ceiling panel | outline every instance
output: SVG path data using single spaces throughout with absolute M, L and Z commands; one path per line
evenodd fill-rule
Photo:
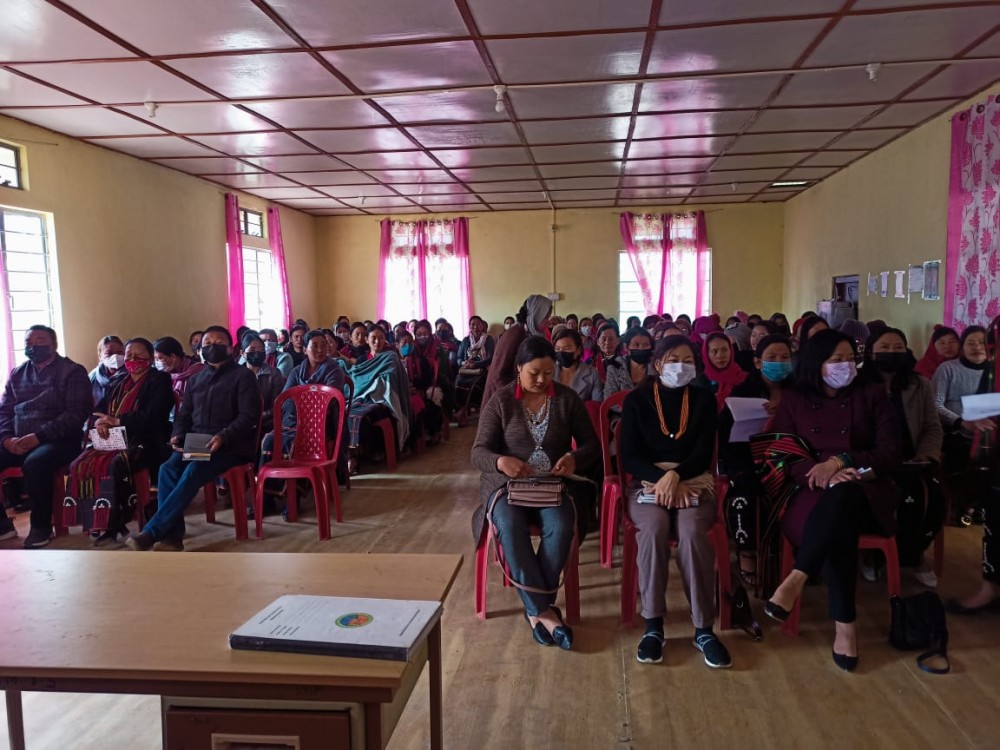
M 490 84 L 491 80 L 473 41 L 459 41 L 442 43 L 327 52 L 322 53 L 324 57 L 359 88 L 368 92 L 485 84 Z
M 619 179 L 619 176 L 608 176 L 604 177 L 588 177 L 566 178 L 558 178 L 546 179 L 546 185 L 553 190 L 583 189 L 598 188 L 617 188 Z
M 269 0 L 269 5 L 313 46 L 325 46 L 403 41 L 418 38 L 462 36 L 468 33 L 453 0 L 422 0 L 418 3 L 410 0 L 381 0 L 374 8 L 370 0 L 320 0 L 309 2 L 298 0 Z
M 468 183 L 470 189 L 478 193 L 530 191 L 542 191 L 542 186 L 538 180 L 511 180 L 513 181 L 483 182 Z
M 802 162 L 802 166 L 812 167 L 821 166 L 843 166 L 865 155 L 867 151 L 854 150 L 856 151 L 832 151 L 820 152 Z
M 641 139 L 681 136 L 705 136 L 728 133 L 732 134 L 739 131 L 754 112 L 750 111 L 721 111 L 715 112 L 681 113 L 637 116 L 633 137 Z
M 646 112 L 712 109 L 726 110 L 762 106 L 783 79 L 778 75 L 762 75 L 749 77 L 727 78 L 707 78 L 651 82 L 644 84 L 639 107 L 640 112 Z
M 668 159 L 630 160 L 626 162 L 625 172 L 629 174 L 638 175 L 681 173 L 694 172 L 706 169 L 713 163 L 714 157 L 689 158 Z
M 823 40 L 807 61 L 806 66 L 837 65 L 919 59 L 943 59 L 953 57 L 999 21 L 996 7 L 978 7 L 900 12 L 887 15 L 848 16 L 842 19 Z
M 251 155 L 258 156 L 292 154 L 301 154 L 311 151 L 308 147 L 288 134 L 281 132 L 270 132 L 266 133 L 237 133 L 221 135 L 204 135 L 192 136 L 193 140 L 215 149 L 234 156 Z
M 217 133 L 262 130 L 271 130 L 273 126 L 260 118 L 235 106 L 219 102 L 208 102 L 181 105 L 177 104 L 163 104 L 159 105 L 151 122 L 180 134 L 201 133 Z M 119 107 L 123 111 L 144 118 L 148 118 L 148 112 L 144 106 Z
M 194 174 L 211 175 L 256 173 L 261 171 L 260 166 L 230 158 L 222 157 L 215 158 L 185 158 L 171 159 L 160 163 L 169 167 Z
M 691 173 L 637 175 L 624 175 L 622 181 L 623 188 L 664 188 L 670 186 L 690 186 L 698 183 L 702 177 L 701 171 Z
M 474 195 L 468 194 L 424 194 L 422 195 L 411 195 L 414 201 L 421 205 L 427 206 L 448 205 L 473 204 L 481 205 L 481 201 Z
M 551 199 L 555 201 L 564 200 L 603 200 L 612 202 L 616 199 L 617 190 L 613 189 L 609 190 L 606 189 L 602 190 L 574 190 L 550 191 Z
M 44 0 L 3 0 L 3 13 L 0 25 L 0 62 L 46 60 L 56 57 L 68 59 L 119 57 L 132 57 L 131 53 L 102 35 L 80 23 Z
M 381 97 L 374 98 L 374 102 L 401 123 L 446 122 L 493 121 L 506 121 L 508 117 L 505 111 L 499 113 L 495 111 L 496 101 L 495 94 L 490 90 L 483 91 L 462 91 L 430 92 L 418 94 Z
M 69 0 L 69 4 L 100 25 L 150 54 L 193 53 L 226 50 L 291 47 L 295 43 L 257 7 L 243 0 L 171 0 L 167 2 L 142 3 L 135 0 Z
M 150 63 L 141 61 L 124 62 L 40 64 L 17 66 L 17 70 L 85 97 L 104 103 L 141 103 L 147 101 L 162 102 L 176 100 L 211 100 L 215 97 Z
M 800 160 L 805 154 L 797 152 L 779 153 L 748 155 L 724 155 L 713 166 L 713 170 L 737 170 L 762 168 L 769 168 L 781 166 L 791 166 Z
M 282 172 L 308 171 L 315 170 L 330 170 L 344 165 L 328 156 L 317 154 L 314 155 L 294 156 L 276 156 L 250 157 L 249 161 L 271 171 Z
M 260 173 L 258 174 L 226 175 L 217 175 L 212 178 L 214 181 L 223 183 L 237 189 L 253 189 L 283 187 L 295 187 L 294 183 L 280 176 L 266 173 Z
M 759 70 L 778 70 L 791 68 L 828 21 L 821 19 L 768 23 L 732 25 L 657 32 L 648 68 L 650 74 L 675 74 L 683 72 L 713 72 Z M 768 44 L 763 40 L 775 40 Z
M 167 136 L 162 137 L 150 136 L 140 136 L 114 139 L 114 148 L 133 155 L 149 158 L 178 156 L 187 157 L 217 155 L 211 150 L 201 145 L 189 142 L 179 137 Z
M 488 203 L 492 204 L 497 203 L 508 203 L 531 202 L 543 200 L 542 191 L 531 191 L 527 192 L 513 192 L 491 193 L 479 193 L 480 197 Z
M 434 183 L 451 182 L 453 178 L 445 171 L 438 169 L 411 169 L 391 170 L 373 170 L 369 173 L 378 180 L 387 183 Z
M 611 140 L 623 140 L 628 136 L 630 117 L 615 117 L 613 118 L 597 118 L 562 120 L 546 120 L 523 123 L 522 128 L 530 144 L 551 144 Z
M 763 18 L 808 14 L 835 13 L 843 4 L 843 0 L 809 0 L 808 6 L 804 6 L 801 0 L 753 0 L 753 2 L 734 2 L 730 0 L 700 0 L 696 2 L 663 2 L 659 23 L 664 26 L 694 23 L 715 22 L 736 19 Z M 898 3 L 904 0 L 893 0 Z
M 754 202 L 782 202 L 800 193 L 802 191 L 786 191 L 768 190 L 751 199 Z
M 331 197 L 338 198 L 351 198 L 365 196 L 388 196 L 397 195 L 390 188 L 375 184 L 367 185 L 352 185 L 323 187 L 317 188 L 320 192 Z
M 575 31 L 593 29 L 645 28 L 649 23 L 650 10 L 648 2 L 617 2 L 613 0 L 546 0 L 542 3 L 535 0 L 505 0 L 501 3 L 494 0 L 469 0 L 469 5 L 481 34 L 487 35 L 500 35 L 545 32 Z
M 652 158 L 678 156 L 704 156 L 718 154 L 724 145 L 729 141 L 731 137 L 721 137 L 719 138 L 686 138 L 662 140 L 633 141 L 629 151 L 629 158 Z
M 706 196 L 743 195 L 752 194 L 769 186 L 771 182 L 748 182 L 746 183 L 736 183 L 736 190 L 733 190 L 732 184 L 726 185 L 705 185 L 695 188 L 691 193 L 692 198 Z
M 760 113 L 753 125 L 749 128 L 749 132 L 762 132 L 812 130 L 841 130 L 848 129 L 878 109 L 878 105 L 871 104 L 859 106 L 766 109 Z
M 294 101 L 284 101 L 280 101 L 253 103 L 249 108 L 287 128 L 344 128 L 388 125 L 388 121 L 366 102 L 358 100 Z
M 825 167 L 821 168 L 813 167 L 803 167 L 799 168 L 795 168 L 780 176 L 786 181 L 794 181 L 805 180 L 812 181 L 824 179 L 832 174 L 836 171 L 836 167 Z
M 406 195 L 426 196 L 433 195 L 454 195 L 468 193 L 468 189 L 461 184 L 452 182 L 446 183 L 400 183 L 392 186 L 400 193 Z
M 685 197 L 691 189 L 688 187 L 676 187 L 660 186 L 658 187 L 644 187 L 626 188 L 622 189 L 620 195 L 622 201 L 629 201 L 639 199 L 648 199 L 678 197 Z
M 49 86 L 35 82 L 7 70 L 0 69 L 0 106 L 46 106 L 84 104 L 83 100 L 59 92 Z
M 544 178 L 560 177 L 597 176 L 619 175 L 622 169 L 622 161 L 615 160 L 611 161 L 595 162 L 579 164 L 565 164 L 539 165 L 539 170 Z
M 170 65 L 225 96 L 233 98 L 256 98 L 340 94 L 349 93 L 348 89 L 306 52 L 291 52 L 262 55 L 236 55 L 220 57 L 183 59 L 171 61 Z
M 719 196 L 705 196 L 698 199 L 691 198 L 684 204 L 689 206 L 694 205 L 708 205 L 724 203 L 746 203 L 751 196 L 747 195 L 723 195 Z
M 75 137 L 113 135 L 160 135 L 162 131 L 148 124 L 103 108 L 68 108 L 66 109 L 40 109 L 7 111 L 1 109 L 0 114 L 8 115 Z
M 469 124 L 446 124 L 409 127 L 408 131 L 426 148 L 452 148 L 515 145 L 520 144 L 520 139 L 514 126 L 508 122 L 497 122 L 495 123 Z
M 454 173 L 457 178 L 467 182 L 480 182 L 500 180 L 531 179 L 536 176 L 534 169 L 530 166 L 498 166 L 494 167 L 463 169 L 455 169 Z M 546 168 L 542 168 L 543 175 Z
M 890 106 L 865 123 L 865 127 L 912 127 L 956 104 L 950 100 L 944 101 L 920 102 L 901 102 Z
M 787 171 L 783 168 L 775 168 L 773 169 L 733 170 L 713 170 L 706 175 L 703 184 L 725 184 L 764 181 L 773 181 L 782 176 Z
M 623 156 L 624 142 L 604 142 L 600 143 L 577 145 L 553 146 L 538 146 L 531 149 L 537 163 L 552 163 L 586 161 L 601 161 L 619 159 Z
M 330 198 L 314 197 L 316 198 L 284 198 L 280 199 L 283 204 L 302 209 L 327 208 L 334 208 L 343 206 L 343 202 Z
M 858 130 L 847 134 L 832 146 L 838 149 L 870 149 L 879 148 L 903 133 L 905 129 L 884 129 L 880 130 Z
M 945 98 L 968 98 L 1000 79 L 1000 64 L 995 60 L 986 62 L 964 63 L 951 65 L 907 95 L 904 99 Z
M 375 180 L 359 172 L 352 171 L 319 171 L 315 172 L 284 172 L 288 177 L 306 185 L 322 185 L 326 186 L 374 184 Z
M 567 37 L 493 40 L 486 43 L 502 80 L 507 84 L 529 82 L 586 80 L 633 76 L 638 73 L 645 35 L 640 33 Z
M 294 186 L 289 187 L 269 187 L 252 189 L 247 191 L 255 195 L 266 198 L 275 200 L 302 199 L 325 199 L 323 195 L 309 188 Z
M 359 216 L 364 215 L 359 209 L 347 208 L 342 208 L 338 209 L 317 209 L 309 212 L 319 216 Z
M 802 151 L 820 148 L 838 135 L 838 131 L 819 131 L 815 132 L 762 134 L 747 134 L 738 138 L 733 146 L 729 149 L 728 154 L 741 154 L 786 151 Z
M 546 202 L 537 202 L 533 203 L 509 204 L 499 204 L 493 208 L 499 211 L 515 211 L 538 210 L 548 210 L 552 207 Z
M 359 169 L 393 169 L 432 168 L 438 166 L 426 153 L 419 151 L 398 151 L 375 154 L 350 154 L 343 157 L 344 161 Z
M 552 88 L 520 89 L 508 91 L 508 96 L 518 117 L 522 119 L 531 118 L 582 117 L 609 114 L 630 114 L 633 105 L 635 84 L 597 84 L 567 88 Z
M 374 128 L 335 130 L 310 130 L 296 131 L 300 136 L 324 151 L 335 153 L 360 152 L 388 150 L 413 150 L 416 145 L 395 127 Z
M 415 212 L 421 211 L 411 200 L 403 197 L 376 197 L 374 198 L 345 198 L 343 202 L 350 205 L 357 206 L 362 206 L 366 208 L 409 207 Z
M 846 69 L 815 71 L 795 75 L 772 104 L 779 106 L 821 105 L 840 104 L 859 104 L 871 102 L 888 102 L 936 68 L 935 64 L 926 64 L 899 66 L 884 65 L 879 71 L 877 81 L 872 82 L 865 71 L 860 69 Z
M 463 168 L 477 166 L 516 164 L 524 164 L 531 163 L 527 153 L 522 146 L 506 148 L 497 148 L 446 150 L 434 151 L 435 156 L 447 167 Z

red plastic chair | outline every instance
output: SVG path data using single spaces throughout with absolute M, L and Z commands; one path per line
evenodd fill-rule
M 487 619 L 487 582 L 491 545 L 495 548 L 494 558 L 497 565 L 507 570 L 500 545 L 496 541 L 487 522 L 476 550 L 475 575 L 475 588 L 474 593 L 476 614 L 479 619 Z M 579 548 L 578 541 L 575 535 L 564 573 L 564 589 L 567 624 L 574 625 L 580 622 Z M 533 536 L 540 536 L 540 530 L 532 527 L 531 532 Z M 511 586 L 505 575 L 504 580 L 505 587 Z
M 381 430 L 384 444 L 386 466 L 389 471 L 395 471 L 397 466 L 396 445 L 396 436 L 392 418 L 387 417 L 373 423 L 373 427 Z
M 598 435 L 601 442 L 603 461 L 603 481 L 600 511 L 600 563 L 602 567 L 611 568 L 613 559 L 613 549 L 617 539 L 618 517 L 621 511 L 623 492 L 620 476 L 614 470 L 611 459 L 611 442 L 610 413 L 612 408 L 621 406 L 629 391 L 622 391 L 611 396 L 601 403 L 597 428 Z
M 895 537 L 884 537 L 876 535 L 860 535 L 858 550 L 881 550 L 886 557 L 886 577 L 889 597 L 899 596 L 901 589 L 900 570 L 898 560 L 898 551 Z M 795 558 L 795 551 L 790 541 L 783 535 L 782 540 L 781 565 L 781 574 L 783 580 L 793 571 Z M 781 629 L 783 634 L 794 637 L 798 637 L 801 603 L 801 597 L 796 602 L 791 611 L 788 620 L 782 624 Z
M 52 512 L 54 532 L 56 537 L 65 536 L 69 533 L 68 527 L 63 524 L 63 502 L 65 497 L 66 483 L 69 467 L 65 466 L 56 471 L 53 478 L 52 495 Z M 9 479 L 23 479 L 23 473 L 21 467 L 13 467 L 0 471 L 0 482 Z
M 327 415 L 331 402 L 335 402 L 340 414 L 345 414 L 346 398 L 339 389 L 321 385 L 302 385 L 284 391 L 275 401 L 274 412 L 277 421 L 280 417 L 285 402 L 291 400 L 296 410 L 297 420 L 295 436 L 288 460 L 282 456 L 279 448 L 274 457 L 261 468 L 257 481 L 254 504 L 257 540 L 263 539 L 263 492 L 265 479 L 309 479 L 312 483 L 316 505 L 319 536 L 321 540 L 331 539 L 329 504 L 332 495 L 337 523 L 343 521 L 336 472 L 337 459 L 343 434 L 343 419 L 338 419 L 332 452 L 326 436 Z M 289 481 L 287 504 L 289 521 L 297 520 L 296 484 Z M 276 438 L 276 447 L 281 445 Z

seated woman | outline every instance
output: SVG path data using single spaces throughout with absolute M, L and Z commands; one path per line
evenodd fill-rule
M 483 407 L 472 452 L 473 466 L 481 472 L 480 503 L 472 518 L 473 542 L 480 545 L 487 520 L 495 529 L 497 544 L 501 547 L 511 576 L 525 607 L 524 615 L 537 643 L 547 646 L 556 645 L 567 650 L 573 646 L 573 633 L 554 604 L 561 579 L 582 514 L 577 504 L 575 483 L 565 482 L 562 503 L 550 507 L 530 508 L 508 502 L 507 481 L 539 474 L 567 477 L 584 470 L 598 458 L 600 447 L 587 413 L 578 396 L 571 389 L 554 382 L 555 353 L 551 344 L 541 336 L 529 336 L 520 344 L 515 358 L 516 381 L 500 388 Z M 533 525 L 542 529 L 538 553 L 534 550 L 529 530 Z
M 294 366 L 294 362 L 292 356 L 285 352 L 280 351 L 278 340 L 278 335 L 274 329 L 264 328 L 258 333 L 264 345 L 265 361 L 268 366 L 279 371 L 284 378 L 287 378 Z
M 547 297 L 540 295 L 532 295 L 527 298 L 517 314 L 517 324 L 507 330 L 498 342 L 494 352 L 494 358 L 489 371 L 481 403 L 486 404 L 495 392 L 515 380 L 516 376 L 515 360 L 521 343 L 528 337 L 538 335 L 548 338 L 549 334 L 548 319 L 552 309 L 552 303 Z
M 289 339 L 284 351 L 292 356 L 293 366 L 298 366 L 306 360 L 305 347 L 305 337 L 309 330 L 308 328 L 297 323 L 293 326 L 289 335 Z
M 626 490 L 627 512 L 637 530 L 639 586 L 646 629 L 636 651 L 639 663 L 660 663 L 663 657 L 664 629 L 672 527 L 676 528 L 678 563 L 695 628 L 694 646 L 703 653 L 706 666 L 726 669 L 733 663 L 727 650 L 712 630 L 715 617 L 715 554 L 708 536 L 716 517 L 716 496 L 712 465 L 716 436 L 716 407 L 710 392 L 692 385 L 696 375 L 695 354 L 690 340 L 676 336 L 661 339 L 655 351 L 652 370 L 659 376 L 642 382 L 623 402 L 619 456 L 632 482 Z
M 787 317 L 782 312 L 776 312 L 771 315 L 770 322 L 775 328 L 775 333 L 790 337 L 792 333 Z
M 374 424 L 387 417 L 394 418 L 396 442 L 395 449 L 400 450 L 409 440 L 412 421 L 412 413 L 410 401 L 410 386 L 405 366 L 398 353 L 388 348 L 384 340 L 384 333 L 376 326 L 372 326 L 368 336 L 368 343 L 371 349 L 378 352 L 372 358 L 357 362 L 349 371 L 354 384 L 354 397 L 348 423 L 349 429 L 349 447 L 352 451 L 350 470 L 355 473 L 360 452 L 366 449 L 374 455 L 372 448 L 379 440 L 373 429 Z
M 575 391 L 583 401 L 602 402 L 604 397 L 604 385 L 594 368 L 582 362 L 583 343 L 580 334 L 570 328 L 566 328 L 552 338 L 556 359 L 555 381 Z
M 398 350 L 405 366 L 410 385 L 410 395 L 411 409 L 414 423 L 411 429 L 411 440 L 425 433 L 432 444 L 439 441 L 444 417 L 442 409 L 433 400 L 435 363 L 416 352 L 413 336 L 408 332 L 403 332 L 398 340 L 399 346 Z
M 432 331 L 431 324 L 426 320 L 419 320 L 415 326 L 414 339 L 415 352 L 429 360 L 437 363 L 438 369 L 437 380 L 430 395 L 435 404 L 441 407 L 446 419 L 450 419 L 456 408 L 454 380 L 451 376 L 450 359 L 449 351 Z
M 287 329 L 282 328 L 278 330 L 278 341 L 279 347 L 284 353 L 288 347 L 290 335 Z
M 941 325 L 936 325 L 923 357 L 919 360 L 914 368 L 916 373 L 928 379 L 932 379 L 940 365 L 946 362 L 957 358 L 960 350 L 959 336 L 954 329 Z
M 482 394 L 489 368 L 492 362 L 497 341 L 488 333 L 485 321 L 478 316 L 474 316 L 469 320 L 470 334 L 463 339 L 458 354 L 458 364 L 459 368 L 455 384 L 456 398 L 458 409 L 455 414 L 456 421 L 460 427 L 467 424 L 469 410 L 480 405 Z
M 450 381 L 454 381 L 454 375 L 457 371 L 458 365 L 458 359 L 460 343 L 455 336 L 453 327 L 445 318 L 439 318 L 435 323 L 435 333 L 442 347 L 448 355 L 448 370 L 447 374 Z
M 798 331 L 798 340 L 800 343 L 800 349 L 814 335 L 823 330 L 828 330 L 829 326 L 825 320 L 817 315 L 814 314 L 803 319 Z
M 733 393 L 733 389 L 746 380 L 748 374 L 736 364 L 731 342 L 724 333 L 716 332 L 708 335 L 704 342 L 702 349 L 703 374 L 698 377 L 696 384 L 706 388 L 716 396 L 717 412 L 721 413 L 726 407 L 726 399 Z
M 903 468 L 894 475 L 898 491 L 896 514 L 898 528 L 896 535 L 900 567 L 913 569 L 915 579 L 925 586 L 935 587 L 938 581 L 932 567 L 924 560 L 924 553 L 943 526 L 945 511 L 944 495 L 934 474 L 941 459 L 943 431 L 937 412 L 933 387 L 928 380 L 913 371 L 914 361 L 903 332 L 899 329 L 888 328 L 868 339 L 865 355 L 866 361 L 884 384 L 897 414 L 900 428 Z
M 626 321 L 626 330 L 630 330 L 634 328 L 641 328 L 641 321 L 638 316 L 633 316 L 629 317 Z
M 617 327 L 610 323 L 603 323 L 598 329 L 596 338 L 597 350 L 593 363 L 603 383 L 607 381 L 607 370 L 609 366 L 616 366 L 614 360 L 621 355 L 621 341 Z
M 196 360 L 186 357 L 180 343 L 172 337 L 163 337 L 153 342 L 155 368 L 170 375 L 173 390 L 179 397 L 183 395 L 188 380 L 194 375 L 203 370 L 206 366 L 200 359 Z
M 797 435 L 809 445 L 814 454 L 792 463 L 788 468 L 791 480 L 799 489 L 792 495 L 782 520 L 783 532 L 797 549 L 793 572 L 781 583 L 765 606 L 765 614 L 784 623 L 809 578 L 822 573 L 828 588 L 830 617 L 836 622 L 832 654 L 834 663 L 846 672 L 855 670 L 858 660 L 855 595 L 858 570 L 858 541 L 861 533 L 893 534 L 896 493 L 891 477 L 900 465 L 900 438 L 896 415 L 883 383 L 857 381 L 856 349 L 853 340 L 838 331 L 826 330 L 815 333 L 804 344 L 796 364 L 795 387 L 785 391 L 771 424 L 772 431 Z
M 244 335 L 242 343 L 242 349 L 244 353 L 245 366 L 249 368 L 256 378 L 262 401 L 261 435 L 269 433 L 274 429 L 273 410 L 274 402 L 284 388 L 286 379 L 276 368 L 267 363 L 266 343 L 261 335 L 251 332 Z
M 604 394 L 605 399 L 618 392 L 631 390 L 645 381 L 652 372 L 650 365 L 653 357 L 652 338 L 647 330 L 640 328 L 630 328 L 620 340 L 627 351 L 625 357 L 617 357 L 611 362 L 605 361 L 606 375 Z
M 367 337 L 368 333 L 367 328 L 364 324 L 359 322 L 352 325 L 350 329 L 350 341 L 341 349 L 341 353 L 350 367 L 359 362 L 368 359 L 370 349 L 367 343 Z
M 92 424 L 102 438 L 108 438 L 111 428 L 124 427 L 128 449 L 124 451 L 99 451 L 89 446 L 71 465 L 68 494 L 79 502 L 85 498 L 105 497 L 102 485 L 112 490 L 107 496 L 111 503 L 107 524 L 95 529 L 94 546 L 103 547 L 117 544 L 128 536 L 127 524 L 131 519 L 135 497 L 132 478 L 137 469 L 147 469 L 154 483 L 161 464 L 170 453 L 168 442 L 171 434 L 170 413 L 175 404 L 169 376 L 152 367 L 154 352 L 153 345 L 145 339 L 134 338 L 125 343 L 124 365 L 108 386 L 106 394 L 96 407 Z
M 89 374 L 94 404 L 98 404 L 103 400 L 110 383 L 114 377 L 122 368 L 125 357 L 124 346 L 120 338 L 114 335 L 108 335 L 99 340 L 97 347 L 98 359 L 98 365 Z
M 387 321 L 383 319 L 381 319 L 375 323 L 385 332 L 386 339 L 390 347 L 396 347 L 396 338 L 393 329 Z
M 718 447 L 721 473 L 728 477 L 731 486 L 726 498 L 727 529 L 736 546 L 741 580 L 759 596 L 769 596 L 777 584 L 772 567 L 764 564 L 780 555 L 780 535 L 760 520 L 771 518 L 771 506 L 761 488 L 749 442 L 732 442 L 730 438 L 734 422 L 731 410 L 725 409 L 720 413 Z M 732 397 L 766 399 L 765 408 L 771 416 L 777 411 L 786 381 L 792 372 L 792 354 L 790 341 L 784 336 L 771 335 L 759 340 L 754 359 L 755 368 L 743 382 L 733 386 Z
M 201 343 L 204 332 L 199 330 L 191 333 L 189 337 L 189 344 L 192 358 L 200 360 L 200 355 Z
M 778 333 L 769 322 L 761 322 L 751 328 L 749 344 L 749 350 L 745 351 L 737 351 L 735 356 L 737 364 L 745 371 L 752 374 L 757 368 L 755 363 L 757 347 L 761 340 L 770 335 Z

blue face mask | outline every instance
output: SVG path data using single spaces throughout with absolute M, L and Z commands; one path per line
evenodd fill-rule
M 400 352 L 402 356 L 410 356 L 413 351 L 413 344 L 404 344 L 400 346 Z
M 785 380 L 792 372 L 793 367 L 791 361 L 766 361 L 762 363 L 762 374 L 769 382 L 779 382 Z

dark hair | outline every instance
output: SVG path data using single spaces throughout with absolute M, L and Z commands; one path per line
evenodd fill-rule
M 366 337 L 377 331 L 382 333 L 384 337 L 386 333 L 381 326 L 375 325 L 373 324 L 366 329 Z
M 240 343 L 241 345 L 241 349 L 246 349 L 251 344 L 255 342 L 260 342 L 263 346 L 263 339 L 259 334 L 251 330 L 245 333 L 242 338 Z
M 864 357 L 866 364 L 871 364 L 872 370 L 876 370 L 874 363 L 875 357 L 874 346 L 880 339 L 887 335 L 895 335 L 901 338 L 908 354 L 908 366 L 895 372 L 890 383 L 890 390 L 894 393 L 899 393 L 916 380 L 917 376 L 913 369 L 916 361 L 908 347 L 907 337 L 901 329 L 886 327 L 870 335 L 866 342 Z M 867 365 L 863 370 L 868 371 Z M 874 371 L 872 375 L 874 380 Z
M 340 315 L 337 320 L 337 324 L 344 323 L 350 324 L 350 320 L 348 316 L 344 315 Z
M 630 330 L 631 329 L 641 327 L 641 321 L 639 317 L 635 316 L 630 316 L 626 322 L 626 328 Z
M 795 371 L 795 386 L 803 392 L 813 395 L 824 395 L 824 382 L 822 376 L 822 367 L 826 360 L 830 358 L 840 343 L 845 342 L 849 344 L 856 356 L 857 348 L 856 343 L 853 338 L 839 331 L 827 329 L 818 332 L 811 338 L 804 342 L 799 351 Z
M 621 336 L 621 343 L 627 349 L 632 340 L 637 337 L 643 336 L 649 339 L 651 344 L 653 343 L 653 338 L 649 331 L 642 327 L 637 326 L 631 327 Z
M 579 319 L 578 317 L 575 313 L 571 313 L 566 316 L 566 320 L 568 321 L 571 319 L 575 320 L 579 323 Z
M 262 328 L 259 332 L 260 335 L 268 334 L 273 335 L 277 340 L 278 334 L 274 329 L 268 328 Z
M 969 336 L 975 333 L 981 333 L 988 336 L 988 332 L 984 327 L 977 325 L 973 325 L 965 328 L 962 333 L 960 339 L 960 347 L 963 348 L 965 343 Z
M 604 332 L 609 330 L 613 332 L 616 336 L 619 336 L 619 332 L 617 326 L 610 323 L 603 323 L 598 330 L 597 337 L 599 338 Z
M 404 328 L 404 330 L 397 335 L 396 342 L 397 344 L 405 338 L 409 338 L 410 340 L 414 340 L 414 334 Z
M 231 332 L 226 327 L 219 325 L 211 325 L 206 328 L 204 332 L 206 334 L 213 332 L 221 334 L 225 336 L 229 343 L 229 347 L 233 345 L 233 338 Z
M 280 329 L 278 333 L 279 333 L 278 338 L 280 338 L 282 334 L 287 342 L 290 337 L 290 333 L 289 333 L 288 329 L 283 328 L 281 329 Z
M 704 338 L 705 348 L 707 350 L 709 343 L 714 340 L 724 340 L 729 345 L 731 358 L 735 356 L 735 347 L 727 335 L 721 331 L 713 331 Z
M 153 342 L 152 347 L 154 352 L 170 356 L 174 356 L 181 357 L 185 356 L 183 348 L 179 341 L 172 337 L 168 336 L 160 338 Z
M 642 322 L 642 327 L 649 329 L 649 328 L 654 327 L 661 320 L 660 316 L 656 315 L 648 315 Z
M 738 316 L 730 316 L 726 322 L 725 328 L 729 328 L 732 325 L 737 325 L 743 322 Z
M 325 336 L 330 337 L 336 337 L 336 335 L 334 331 L 330 328 L 325 328 L 321 329 Z
M 507 316 L 506 318 L 505 316 L 503 323 L 505 324 L 509 321 L 512 323 L 516 323 L 517 321 L 515 317 L 513 316 Z
M 434 324 L 435 328 L 443 323 L 448 324 L 450 325 L 446 319 L 442 317 L 440 317 L 434 321 Z
M 351 325 L 350 332 L 352 335 L 354 331 L 359 328 L 363 330 L 367 333 L 367 328 L 362 322 L 356 322 Z
M 685 336 L 679 335 L 674 335 L 662 338 L 656 344 L 651 361 L 659 360 L 672 350 L 684 346 L 690 349 L 697 359 L 697 352 L 695 346 L 691 340 Z
M 127 340 L 125 344 L 126 349 L 130 345 L 138 345 L 146 349 L 146 350 L 151 359 L 154 354 L 153 344 L 145 338 L 141 337 L 134 337 Z
M 318 338 L 322 338 L 325 343 L 326 339 L 326 336 L 323 330 L 319 329 L 313 329 L 315 330 L 308 331 L 305 335 L 303 343 L 304 347 L 308 347 L 309 343 L 314 339 Z
M 294 333 L 296 331 L 302 331 L 304 334 L 309 332 L 310 329 L 306 326 L 296 323 L 291 329 L 290 333 Z
M 761 326 L 765 327 L 768 336 L 777 335 L 786 336 L 783 332 L 779 331 L 779 327 L 769 320 L 762 319 L 751 327 L 751 331 L 755 328 Z
M 478 321 L 485 324 L 485 322 L 481 317 L 477 315 L 474 315 L 470 317 L 469 322 L 470 327 L 472 323 L 474 321 Z
M 334 330 L 340 330 L 341 328 L 345 328 L 350 331 L 351 326 L 350 321 L 338 320 L 334 326 Z
M 787 346 L 791 352 L 791 342 L 788 337 L 778 334 L 769 334 L 760 340 L 754 352 L 754 356 L 758 359 L 762 359 L 764 353 L 768 347 L 774 344 L 782 344 Z
M 299 318 L 294 321 L 294 327 L 301 327 L 306 329 L 307 331 L 310 330 L 307 322 L 303 318 Z
M 552 341 L 552 345 L 565 338 L 571 338 L 578 349 L 583 347 L 583 340 L 580 334 L 575 330 L 568 328 L 564 328 L 554 335 Z
M 528 336 L 520 345 L 517 351 L 515 362 L 516 366 L 522 366 L 527 363 L 536 359 L 545 358 L 555 360 L 555 351 L 552 344 L 543 336 Z
M 814 314 L 804 319 L 800 327 L 798 333 L 800 342 L 805 341 L 809 338 L 809 332 L 815 327 L 820 324 L 826 325 L 828 329 L 830 327 L 826 320 Z
M 249 327 L 244 325 L 237 328 L 236 335 L 236 340 L 242 342 L 243 337 L 249 332 L 253 330 Z
M 937 325 L 934 329 L 931 335 L 931 342 L 935 343 L 942 338 L 948 335 L 952 335 L 959 339 L 959 335 L 954 328 L 941 325 Z
M 683 319 L 689 324 L 691 324 L 691 320 L 690 316 L 684 313 L 683 313 L 679 315 L 678 315 L 674 318 L 675 322 L 679 320 Z
M 384 330 L 388 330 L 391 327 L 388 321 L 383 319 L 379 320 L 375 323 Z
M 414 327 L 414 335 L 416 330 L 422 327 L 427 328 L 429 332 L 433 334 L 435 330 L 428 320 L 424 319 L 418 321 Z
M 105 335 L 101 340 L 99 345 L 102 346 L 112 343 L 123 344 L 122 340 L 119 336 L 115 335 Z M 40 330 L 33 327 L 32 330 Z
M 763 318 L 760 314 L 754 313 L 747 316 L 747 320 L 746 322 L 749 326 L 749 321 L 756 318 L 758 321 L 763 320 Z
M 188 339 L 190 343 L 190 339 L 196 335 L 201 336 L 203 336 L 204 332 L 205 331 L 200 330 L 196 330 L 189 334 Z

